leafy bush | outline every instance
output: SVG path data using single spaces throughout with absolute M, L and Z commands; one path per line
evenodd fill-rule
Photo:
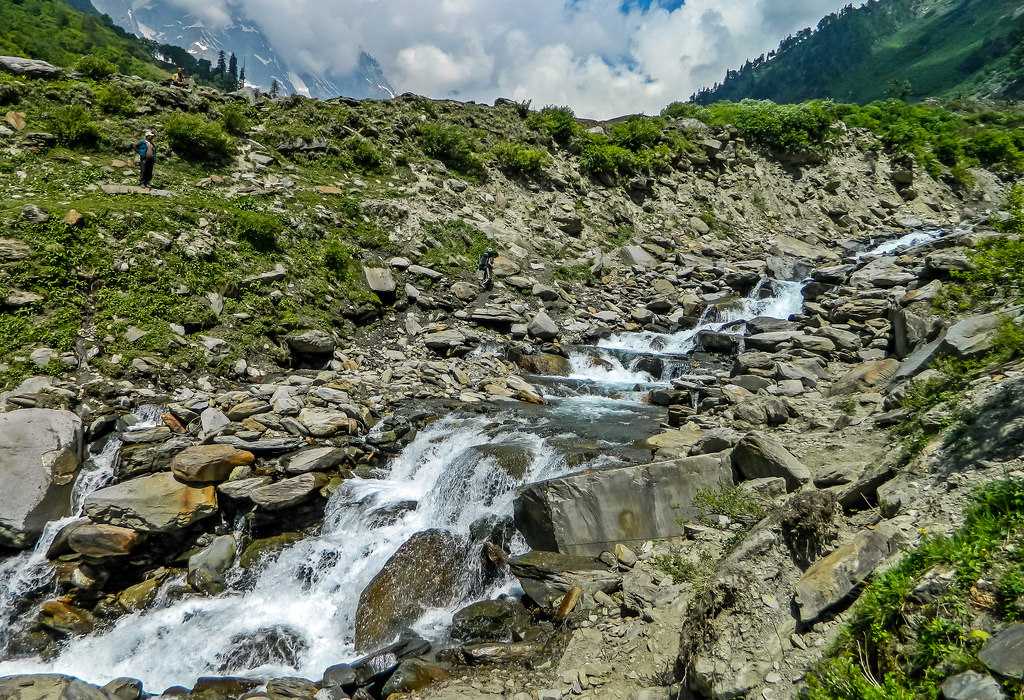
M 594 177 L 614 178 L 621 175 L 628 175 L 634 173 L 638 166 L 638 161 L 632 152 L 622 147 L 599 140 L 594 140 L 584 147 L 580 157 L 580 167 L 581 171 Z
M 545 167 L 549 165 L 551 160 L 547 152 L 520 144 L 511 142 L 501 142 L 493 147 L 492 154 L 499 167 L 508 172 L 525 175 L 535 175 L 541 173 Z
M 612 143 L 635 152 L 648 148 L 652 148 L 662 142 L 665 123 L 663 119 L 637 116 L 631 118 L 626 121 L 615 124 L 611 127 L 609 136 Z
M 696 113 L 696 117 L 712 125 L 734 125 L 744 138 L 753 143 L 759 144 L 779 153 L 792 154 L 806 152 L 823 152 L 827 147 L 827 140 L 833 134 L 832 127 L 835 120 L 835 110 L 830 102 L 814 101 L 798 104 L 779 105 L 769 101 L 745 100 L 738 103 L 726 102 L 718 103 L 702 109 Z
M 114 75 L 117 71 L 117 67 L 111 62 L 97 55 L 85 55 L 76 63 L 76 70 L 86 76 L 98 80 L 104 80 Z
M 249 120 L 243 108 L 237 105 L 229 105 L 222 110 L 221 119 L 221 123 L 225 130 L 229 133 L 236 136 L 241 136 L 247 133 L 250 128 Z
M 419 131 L 420 142 L 425 154 L 442 162 L 447 166 L 460 173 L 470 175 L 481 175 L 484 171 L 483 160 L 479 154 L 479 145 L 473 131 L 461 125 L 430 122 L 420 126 Z
M 120 85 L 112 83 L 101 87 L 96 92 L 96 103 L 100 110 L 108 114 L 131 114 L 135 109 L 135 102 L 134 98 L 129 91 Z
M 359 136 L 353 136 L 346 140 L 345 145 L 351 155 L 353 162 L 360 167 L 368 171 L 379 171 L 387 168 L 388 160 L 383 150 L 372 140 Z
M 354 249 L 345 243 L 337 239 L 331 239 L 324 247 L 324 262 L 329 271 L 339 279 L 347 279 L 351 277 L 358 266 Z
M 61 144 L 68 146 L 94 146 L 100 141 L 100 133 L 98 127 L 92 120 L 92 115 L 83 105 L 73 104 L 55 110 L 50 118 L 50 127 L 56 137 Z
M 264 252 L 275 250 L 278 244 L 277 238 L 284 228 L 280 219 L 276 216 L 251 211 L 237 210 L 233 213 L 230 225 L 231 232 L 236 239 L 248 243 L 253 249 Z
M 470 224 L 460 219 L 455 219 L 443 222 L 431 222 L 424 226 L 427 239 L 433 242 L 433 246 L 422 258 L 422 263 L 428 266 L 448 270 L 460 268 L 474 269 L 480 256 L 489 249 L 490 244 L 484 233 Z
M 1011 189 L 1007 197 L 1007 207 L 1010 217 L 1008 220 L 997 224 L 997 228 L 1008 233 L 1024 234 L 1024 183 L 1016 183 Z
M 528 127 L 547 134 L 558 143 L 564 145 L 569 145 L 573 139 L 583 131 L 576 119 L 573 111 L 570 107 L 548 106 L 540 111 L 529 116 L 526 123 Z
M 234 142 L 219 123 L 211 122 L 199 116 L 181 113 L 170 116 L 165 125 L 166 131 L 170 145 L 180 156 L 189 160 L 216 162 L 227 160 L 233 151 Z

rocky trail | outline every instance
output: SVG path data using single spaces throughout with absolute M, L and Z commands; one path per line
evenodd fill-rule
M 266 146 L 273 119 L 328 106 L 144 86 L 153 107 L 246 102 L 266 119 L 240 141 L 234 160 L 214 176 L 172 160 L 166 190 L 137 193 L 124 163 L 96 168 L 103 155 L 40 156 L 44 135 L 3 130 L 5 149 L 46 171 L 0 184 L 16 208 L 0 250 L 7 309 L 38 310 L 40 323 L 56 319 L 57 289 L 28 292 L 20 268 L 51 252 L 47 231 L 95 235 L 109 279 L 79 260 L 66 263 L 88 285 L 71 348 L 19 346 L 1 360 L 17 379 L 0 401 L 0 700 L 165 698 L 637 699 L 798 697 L 849 621 L 858 595 L 928 537 L 957 529 L 979 485 L 1022 477 L 1024 378 L 1018 356 L 984 365 L 1024 312 L 1016 305 L 942 316 L 936 303 L 991 245 L 1017 238 L 1000 230 L 1005 183 L 984 170 L 967 193 L 881 152 L 868 131 L 841 129 L 828 162 L 789 164 L 746 143 L 736 130 L 683 119 L 666 127 L 694 138 L 698 148 L 669 172 L 612 183 L 580 178 L 576 154 L 559 149 L 543 181 L 493 173 L 464 180 L 438 162 L 412 160 L 395 176 L 332 175 L 325 184 L 318 161 L 331 147 L 311 139 Z M 513 104 L 488 107 L 433 103 L 409 96 L 385 104 L 344 102 L 351 124 L 405 148 L 405 126 L 442 111 L 497 131 L 518 119 Z M 979 613 L 985 661 L 954 683 L 1012 686 L 1017 626 Z M 308 267 L 332 228 L 355 222 L 387 242 L 337 256 L 352 275 L 322 285 Z M 287 223 L 279 246 L 254 254 L 212 213 L 244 206 L 272 211 Z M 189 313 L 175 321 L 110 300 L 134 278 L 140 297 L 167 292 Z M 470 253 L 482 243 L 497 249 L 495 290 L 484 293 L 472 278 Z M 971 373 L 958 389 L 921 409 L 917 402 L 952 367 Z M 100 223 L 67 207 L 82 196 L 91 207 L 127 206 Z M 231 277 L 194 280 L 192 270 L 214 261 Z M 172 221 L 166 213 L 197 201 L 204 213 Z M 60 168 L 86 168 L 48 190 Z M 338 197 L 359 194 L 358 206 L 343 209 Z M 167 267 L 180 254 L 180 281 Z

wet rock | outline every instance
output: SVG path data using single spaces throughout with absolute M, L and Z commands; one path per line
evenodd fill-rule
M 894 535 L 891 531 L 883 528 L 861 532 L 850 542 L 840 547 L 811 566 L 804 574 L 797 585 L 795 596 L 800 621 L 805 624 L 813 623 L 846 599 L 848 595 L 874 571 L 892 552 Z
M 73 480 L 81 460 L 82 448 L 82 422 L 75 414 L 65 411 L 42 409 L 23 409 L 0 414 L 0 482 L 8 486 L 0 489 L 0 544 L 16 548 L 30 547 L 38 538 L 47 522 L 59 519 L 68 514 Z
M 214 660 L 220 673 L 241 669 L 252 669 L 267 665 L 280 666 L 296 668 L 302 656 L 308 648 L 308 644 L 301 634 L 283 624 L 259 629 L 254 632 L 239 634 L 233 637 L 222 651 L 218 652 Z M 261 681 L 252 681 L 255 685 L 247 689 L 259 685 Z
M 307 679 L 299 678 L 276 678 L 267 682 L 266 691 L 271 700 L 288 700 L 296 698 L 305 698 L 311 700 L 315 697 L 319 689 L 317 685 Z
M 1024 680 L 1024 623 L 1017 623 L 1010 626 L 992 637 L 985 645 L 979 653 L 979 659 L 990 671 L 1003 677 L 1018 680 Z
M 416 534 L 400 547 L 360 594 L 355 623 L 355 645 L 357 649 L 368 649 L 387 641 L 403 627 L 415 621 L 426 608 L 449 605 L 459 597 L 458 583 L 462 565 L 467 553 L 467 543 L 456 535 L 442 530 L 428 530 Z
M 217 595 L 225 590 L 225 575 L 232 565 L 236 552 L 236 542 L 233 535 L 224 535 L 216 538 L 205 548 L 189 558 L 187 580 L 188 584 L 197 592 L 209 595 Z
M 785 479 L 789 490 L 793 491 L 811 480 L 810 471 L 782 445 L 768 437 L 755 433 L 749 433 L 736 445 L 731 454 L 731 462 L 734 469 L 745 479 L 756 479 L 768 477 L 781 477 Z
M 85 556 L 98 558 L 126 556 L 132 552 L 142 541 L 142 536 L 134 530 L 117 526 L 93 523 L 86 521 L 73 529 L 68 535 L 67 541 L 70 549 Z
M 595 593 L 602 592 L 609 594 L 618 591 L 622 585 L 622 575 L 610 569 L 595 558 L 536 550 L 509 560 L 509 569 L 519 580 L 525 592 L 534 602 L 543 607 L 557 605 L 568 592 L 577 587 L 592 600 Z
M 198 679 L 192 689 L 188 694 L 191 699 L 198 700 L 233 700 L 241 697 L 262 685 L 261 681 L 249 678 L 225 676 L 226 677 L 202 677 Z
M 528 354 L 517 355 L 514 360 L 519 368 L 525 372 L 532 374 L 552 376 L 569 376 L 572 371 L 571 365 L 568 359 L 559 355 L 547 353 Z
M 398 667 L 385 684 L 381 692 L 382 697 L 388 697 L 396 693 L 407 693 L 423 689 L 434 683 L 446 680 L 449 676 L 448 672 L 439 665 L 420 659 L 406 659 L 400 663 Z
M 250 452 L 225 445 L 211 444 L 191 447 L 175 455 L 171 462 L 171 468 L 176 478 L 184 482 L 212 483 L 225 481 L 236 467 L 252 464 L 256 457 Z
M 505 641 L 511 641 L 516 634 L 520 634 L 529 623 L 528 614 L 521 603 L 513 599 L 500 599 L 475 603 L 461 610 L 454 615 L 450 632 L 452 639 L 462 643 Z
M 73 677 L 55 674 L 40 674 L 36 675 L 17 675 L 0 678 L 0 698 L 7 700 L 110 700 L 110 696 L 104 690 Z
M 66 599 L 52 599 L 42 603 L 37 621 L 42 626 L 61 636 L 82 635 L 91 633 L 95 627 L 95 620 L 92 614 L 88 611 L 73 605 Z
M 128 613 L 140 611 L 149 606 L 156 598 L 162 579 L 158 577 L 154 577 L 145 580 L 120 592 L 117 596 L 117 603 Z
M 285 533 L 275 536 L 254 540 L 247 545 L 239 559 L 239 567 L 247 569 L 259 562 L 269 559 L 292 544 L 302 540 L 303 536 L 299 533 Z
M 249 497 L 256 505 L 265 510 L 274 511 L 286 509 L 299 504 L 311 498 L 322 488 L 329 483 L 329 478 L 324 474 L 314 472 L 283 480 L 254 489 L 249 493 Z
M 732 483 L 732 466 L 724 455 L 702 455 L 646 465 L 590 471 L 529 485 L 518 493 L 515 502 L 515 523 L 532 548 L 571 554 L 600 554 L 617 544 L 683 535 L 683 523 L 698 516 L 692 500 L 698 490 Z
M 999 684 L 990 676 L 972 671 L 965 671 L 949 678 L 941 686 L 942 697 L 946 700 L 1004 700 L 1005 696 Z
M 95 522 L 126 527 L 143 532 L 174 532 L 188 527 L 194 523 L 216 513 L 218 508 L 215 489 L 211 486 L 200 488 L 189 486 L 177 481 L 171 473 L 159 473 L 130 480 L 96 491 L 86 499 L 84 510 L 86 515 Z
M 109 682 L 101 689 L 108 694 L 115 700 L 139 700 L 143 693 L 143 684 L 139 679 L 121 677 Z

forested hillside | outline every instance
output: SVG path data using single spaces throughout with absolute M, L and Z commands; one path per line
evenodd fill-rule
M 809 28 L 785 39 L 777 50 L 747 62 L 741 69 L 729 72 L 721 84 L 697 93 L 694 98 L 701 103 L 748 98 L 770 99 L 781 103 L 823 98 L 863 103 L 889 96 L 917 99 L 938 96 L 968 96 L 1018 98 L 1024 95 L 1024 8 L 1018 0 L 871 0 L 861 8 L 848 7 L 822 19 L 814 30 Z

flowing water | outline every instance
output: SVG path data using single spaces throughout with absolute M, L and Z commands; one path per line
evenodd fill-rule
M 880 243 L 865 251 L 858 252 L 854 257 L 859 260 L 865 257 L 873 257 L 893 255 L 936 240 L 946 234 L 946 230 L 940 229 L 914 230 L 898 238 Z
M 535 378 L 550 402 L 545 406 L 510 405 L 496 416 L 449 416 L 421 431 L 379 478 L 347 480 L 329 499 L 321 532 L 282 551 L 251 578 L 235 569 L 228 592 L 216 597 L 177 599 L 172 590 L 180 581 L 166 583 L 153 607 L 121 618 L 105 631 L 68 641 L 53 660 L 23 659 L 0 662 L 0 673 L 61 672 L 101 684 L 121 675 L 140 678 L 151 692 L 176 684 L 188 686 L 203 675 L 300 676 L 318 679 L 327 666 L 357 657 L 353 643 L 354 623 L 360 593 L 404 542 L 428 529 L 440 529 L 471 540 L 482 524 L 510 518 L 517 487 L 585 468 L 595 468 L 647 458 L 650 453 L 632 446 L 636 439 L 656 432 L 665 412 L 639 401 L 652 387 L 669 386 L 672 374 L 687 366 L 700 330 L 743 333 L 742 322 L 761 316 L 786 318 L 802 309 L 801 283 L 764 280 L 746 299 L 709 310 L 696 328 L 674 334 L 630 333 L 613 336 L 596 347 L 578 347 L 571 356 L 572 376 Z M 430 638 L 442 638 L 454 611 L 473 601 L 516 589 L 513 580 L 485 580 L 479 565 L 482 541 L 478 536 L 461 570 L 452 606 L 426 611 L 414 628 Z M 44 552 L 61 524 L 55 522 L 34 552 L 24 555 L 38 571 L 48 570 Z M 87 472 L 80 477 L 83 493 L 104 483 L 108 476 Z M 510 463 L 499 456 L 504 449 L 520 456 Z M 512 550 L 523 550 L 526 543 L 513 538 Z M 18 584 L 6 585 L 18 595 L 27 592 Z M 31 589 L 38 590 L 41 574 L 36 573 Z M 9 564 L 14 571 L 26 568 L 24 562 Z M 110 447 L 110 469 L 118 447 Z

